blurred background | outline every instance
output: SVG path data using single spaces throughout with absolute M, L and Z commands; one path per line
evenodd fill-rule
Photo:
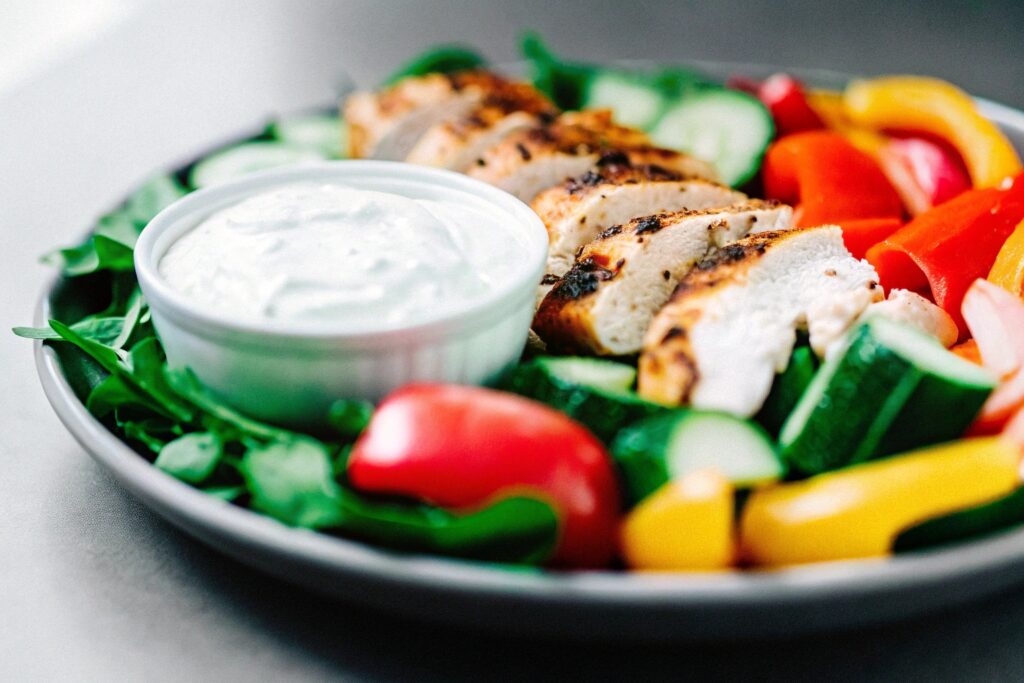
M 563 56 L 582 59 L 724 60 L 831 69 L 854 73 L 914 72 L 947 78 L 975 94 L 1024 108 L 1024 58 L 1021 54 L 1022 0 L 890 0 L 750 2 L 486 0 L 0 0 L 0 234 L 4 247 L 0 327 L 27 324 L 48 272 L 36 259 L 54 244 L 74 242 L 97 216 L 155 170 L 172 166 L 276 115 L 333 102 L 347 82 L 370 85 L 425 47 L 440 42 L 469 42 L 497 61 L 515 60 L 520 32 L 535 28 Z M 325 614 L 319 601 L 241 568 L 161 524 L 101 474 L 57 422 L 38 387 L 26 342 L 0 333 L 0 354 L 6 370 L 0 412 L 9 421 L 0 440 L 0 510 L 0 679 L 108 680 L 207 677 L 253 680 L 287 677 L 329 678 L 348 668 L 369 678 L 402 677 L 429 665 L 436 679 L 475 678 L 481 665 L 532 678 L 531 665 L 568 678 L 579 673 L 573 660 L 540 644 L 520 645 L 513 658 L 500 638 L 467 645 L 465 634 L 439 633 L 348 609 Z M 990 602 L 950 617 L 863 634 L 746 648 L 743 658 L 727 647 L 646 652 L 625 660 L 596 646 L 587 652 L 593 669 L 624 676 L 698 670 L 761 679 L 768 670 L 781 677 L 833 678 L 841 654 L 847 669 L 872 680 L 1022 680 L 1024 653 L 1019 646 L 1024 596 Z

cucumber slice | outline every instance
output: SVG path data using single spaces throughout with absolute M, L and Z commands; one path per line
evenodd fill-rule
M 310 114 L 284 118 L 269 125 L 268 132 L 271 136 L 282 143 L 317 152 L 328 158 L 343 158 L 347 143 L 347 128 L 339 116 L 324 114 Z
M 645 130 L 651 127 L 660 117 L 667 105 L 668 100 L 664 93 L 650 84 L 639 80 L 636 76 L 624 72 L 604 71 L 597 74 L 590 81 L 585 89 L 581 108 L 612 109 L 615 120 L 620 124 Z
M 609 442 L 623 427 L 668 409 L 640 398 L 631 389 L 637 373 L 633 367 L 617 362 L 588 358 L 562 358 L 540 357 L 514 367 L 499 379 L 496 387 L 540 401 L 561 411 L 586 426 L 602 441 Z
M 894 551 L 899 552 L 940 545 L 999 531 L 1019 524 L 1024 523 L 1024 488 L 1020 488 L 1007 495 L 982 505 L 928 520 L 907 529 L 899 534 L 894 543 Z
M 776 376 L 769 395 L 762 408 L 754 419 L 772 435 L 777 435 L 787 419 L 812 381 L 817 367 L 816 357 L 808 346 L 802 346 L 795 349 L 785 370 Z
M 634 505 L 668 482 L 698 470 L 709 468 L 715 469 L 740 488 L 777 480 L 783 476 L 784 469 L 767 434 L 757 425 L 727 414 L 684 410 L 674 410 L 623 429 L 613 443 L 612 453 L 623 475 L 629 500 Z
M 708 88 L 687 96 L 667 111 L 650 133 L 652 141 L 661 146 L 686 152 L 714 164 L 723 182 L 733 186 L 741 185 L 757 174 L 766 149 L 774 135 L 774 125 L 771 115 L 761 102 L 746 93 L 720 88 Z
M 189 175 L 189 183 L 196 189 L 213 185 L 253 172 L 294 163 L 322 160 L 326 158 L 323 153 L 310 149 L 272 141 L 257 141 L 245 143 L 219 151 L 207 157 L 194 165 Z
M 946 350 L 938 341 L 914 328 L 875 316 L 852 331 L 847 351 L 824 364 L 783 426 L 779 437 L 784 462 L 803 473 L 816 474 L 875 458 L 957 438 L 966 430 L 997 383 L 992 374 Z

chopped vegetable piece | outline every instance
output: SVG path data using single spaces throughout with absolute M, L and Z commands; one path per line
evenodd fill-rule
M 856 124 L 878 129 L 895 129 L 933 134 L 950 142 L 963 158 L 975 187 L 993 187 L 1000 184 L 1006 177 L 1021 172 L 1021 163 L 1013 147 L 997 126 L 979 113 L 973 99 L 954 86 L 938 79 L 907 76 L 893 76 L 851 82 L 843 95 L 846 115 Z
M 478 68 L 486 64 L 486 60 L 473 49 L 457 45 L 443 45 L 432 48 L 404 65 L 383 82 L 383 86 L 391 85 L 404 78 L 425 75 L 431 73 L 448 73 Z
M 982 364 L 980 353 L 977 343 L 973 338 L 949 348 L 952 352 L 964 359 L 979 365 Z
M 856 148 L 840 134 L 832 131 L 810 131 L 789 136 L 770 145 L 765 159 L 763 172 L 765 193 L 768 198 L 798 205 L 795 216 L 797 226 L 811 226 L 870 218 L 899 218 L 902 213 L 902 205 L 899 197 L 874 160 Z
M 996 384 L 991 373 L 948 352 L 937 340 L 914 329 L 874 315 L 852 332 L 849 345 L 843 353 L 827 360 L 783 427 L 779 438 L 784 463 L 803 473 L 817 474 L 871 459 L 959 437 L 963 434 Z
M 225 149 L 207 157 L 195 165 L 190 172 L 189 179 L 191 186 L 197 189 L 217 184 L 249 173 L 295 163 L 323 160 L 327 156 L 322 152 L 311 148 L 271 141 L 253 141 Z
M 815 110 L 810 106 L 802 83 L 788 74 L 780 73 L 771 76 L 758 86 L 757 96 L 768 109 L 774 121 L 778 137 L 783 137 L 794 133 L 824 128 L 824 123 Z
M 722 182 L 735 187 L 743 184 L 755 175 L 759 169 L 767 147 L 774 134 L 774 126 L 770 114 L 758 100 L 742 92 L 718 88 L 706 88 L 684 98 L 669 109 L 651 131 L 651 139 L 655 144 L 689 153 L 714 165 Z
M 660 118 L 669 101 L 664 92 L 651 83 L 648 79 L 641 79 L 631 73 L 615 71 L 603 71 L 595 74 L 589 81 L 582 98 L 582 107 L 594 109 L 612 109 L 616 123 L 641 129 L 648 129 Z
M 776 375 L 770 392 L 755 420 L 771 434 L 776 436 L 812 381 L 817 367 L 816 357 L 809 346 L 799 346 L 794 350 L 784 371 Z
M 623 430 L 613 443 L 612 452 L 622 474 L 628 499 L 632 503 L 639 502 L 670 481 L 675 481 L 699 470 L 714 469 L 738 487 L 746 487 L 778 480 L 783 474 L 783 467 L 767 434 L 755 424 L 726 414 L 684 410 L 675 410 L 638 423 Z
M 883 556 L 890 552 L 895 538 L 905 528 L 932 517 L 984 503 L 1009 493 L 1019 485 L 1019 450 L 1005 439 L 993 437 L 954 442 L 772 488 L 752 492 L 741 516 L 740 536 L 744 558 L 756 564 L 777 566 L 810 562 Z
M 971 188 L 970 178 L 953 154 L 934 142 L 921 138 L 910 137 L 888 140 L 881 145 L 875 155 L 887 177 L 899 194 L 910 215 L 917 215 L 962 193 Z
M 979 279 L 970 288 L 964 298 L 963 312 L 969 328 L 975 339 L 983 365 L 1001 377 L 1002 381 L 986 402 L 971 430 L 973 434 L 989 434 L 999 432 L 1010 417 L 1024 405 L 1024 301 L 988 281 Z
M 631 390 L 636 376 L 635 368 L 621 363 L 589 358 L 561 357 L 541 357 L 511 368 L 498 382 L 498 388 L 522 395 L 552 406 L 586 426 L 603 441 L 608 442 L 624 427 L 632 423 L 665 410 L 662 406 L 642 399 Z
M 511 492 L 533 492 L 554 505 L 563 526 L 553 562 L 566 567 L 603 567 L 611 558 L 619 506 L 618 493 L 610 457 L 595 437 L 564 415 L 541 404 L 516 396 L 478 387 L 431 385 L 414 385 L 395 391 L 380 404 L 368 427 L 352 449 L 347 466 L 348 479 L 356 489 L 367 492 L 410 496 L 445 508 L 458 509 L 477 507 Z
M 840 221 L 840 227 L 842 228 L 844 244 L 854 258 L 860 259 L 864 258 L 871 247 L 889 237 L 902 227 L 903 223 L 900 218 L 890 217 L 888 218 L 869 218 L 854 220 Z
M 337 114 L 308 114 L 292 116 L 273 122 L 267 131 L 280 142 L 316 152 L 327 158 L 342 158 L 348 147 L 347 138 L 347 128 Z
M 896 537 L 893 548 L 895 552 L 907 551 L 954 542 L 995 532 L 1024 522 L 1024 489 L 1019 488 L 1008 495 L 983 504 L 922 522 L 903 531 Z
M 990 271 L 987 279 L 1019 297 L 1024 297 L 1024 220 L 1022 220 L 1003 244 Z
M 666 484 L 636 507 L 624 520 L 620 533 L 622 557 L 630 568 L 647 571 L 698 570 L 712 570 L 725 568 L 733 562 L 735 556 L 733 522 L 733 490 L 727 479 L 713 470 L 703 470 Z
M 918 216 L 891 236 L 868 251 L 867 258 L 876 268 L 882 284 L 888 289 L 901 288 L 916 291 L 929 287 L 935 302 L 950 314 L 963 332 L 963 320 L 960 309 L 964 294 L 973 281 L 988 274 L 1001 247 L 1024 217 L 1024 176 L 1019 176 L 1005 187 L 971 190 Z

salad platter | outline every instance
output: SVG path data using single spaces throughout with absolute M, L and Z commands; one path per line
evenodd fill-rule
M 530 634 L 637 639 L 720 639 L 788 635 L 897 619 L 945 608 L 1009 587 L 1024 576 L 1024 501 L 1020 486 L 1024 360 L 1024 197 L 1018 198 L 1024 115 L 929 78 L 897 77 L 850 81 L 838 75 L 739 65 L 583 64 L 561 60 L 532 36 L 524 41 L 527 80 L 513 80 L 466 48 L 441 47 L 410 63 L 376 89 L 350 94 L 338 111 L 292 116 L 148 181 L 97 224 L 82 243 L 47 257 L 63 271 L 43 295 L 33 327 L 14 331 L 36 341 L 36 359 L 45 394 L 73 435 L 126 489 L 171 523 L 245 564 L 325 594 L 431 620 Z M 359 241 L 377 227 L 388 249 Z M 411 273 L 387 268 L 422 256 Z

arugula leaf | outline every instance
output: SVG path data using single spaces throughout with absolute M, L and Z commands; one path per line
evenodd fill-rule
M 113 345 L 112 343 L 122 332 L 124 324 L 124 317 L 95 317 L 85 319 L 71 326 L 71 329 L 86 338 L 105 345 Z M 59 333 L 49 327 L 42 328 L 26 327 L 16 327 L 11 330 L 17 335 L 24 338 L 55 341 L 63 339 Z
M 134 268 L 132 247 L 103 234 L 93 234 L 78 246 L 56 250 L 42 257 L 43 262 L 60 268 L 66 276 L 75 277 L 89 274 L 103 270 L 118 271 L 130 271 Z
M 185 482 L 199 484 L 212 474 L 223 454 L 223 445 L 215 434 L 208 432 L 192 432 L 184 435 L 164 445 L 153 464 L 158 468 Z
M 154 453 L 159 453 L 169 440 L 175 439 L 182 435 L 182 429 L 177 423 L 171 422 L 163 418 L 149 418 L 140 420 L 117 420 L 118 425 L 128 438 L 141 442 Z M 120 416 L 121 410 L 116 413 Z
M 312 528 L 335 526 L 341 519 L 341 489 L 333 478 L 328 450 L 322 443 L 310 438 L 297 437 L 286 441 L 274 441 L 265 445 L 254 445 L 245 452 L 240 468 L 252 497 L 252 506 L 289 525 Z
M 328 421 L 344 438 L 355 438 L 366 428 L 372 416 L 375 406 L 369 401 L 353 399 L 344 399 L 333 402 L 329 410 Z

